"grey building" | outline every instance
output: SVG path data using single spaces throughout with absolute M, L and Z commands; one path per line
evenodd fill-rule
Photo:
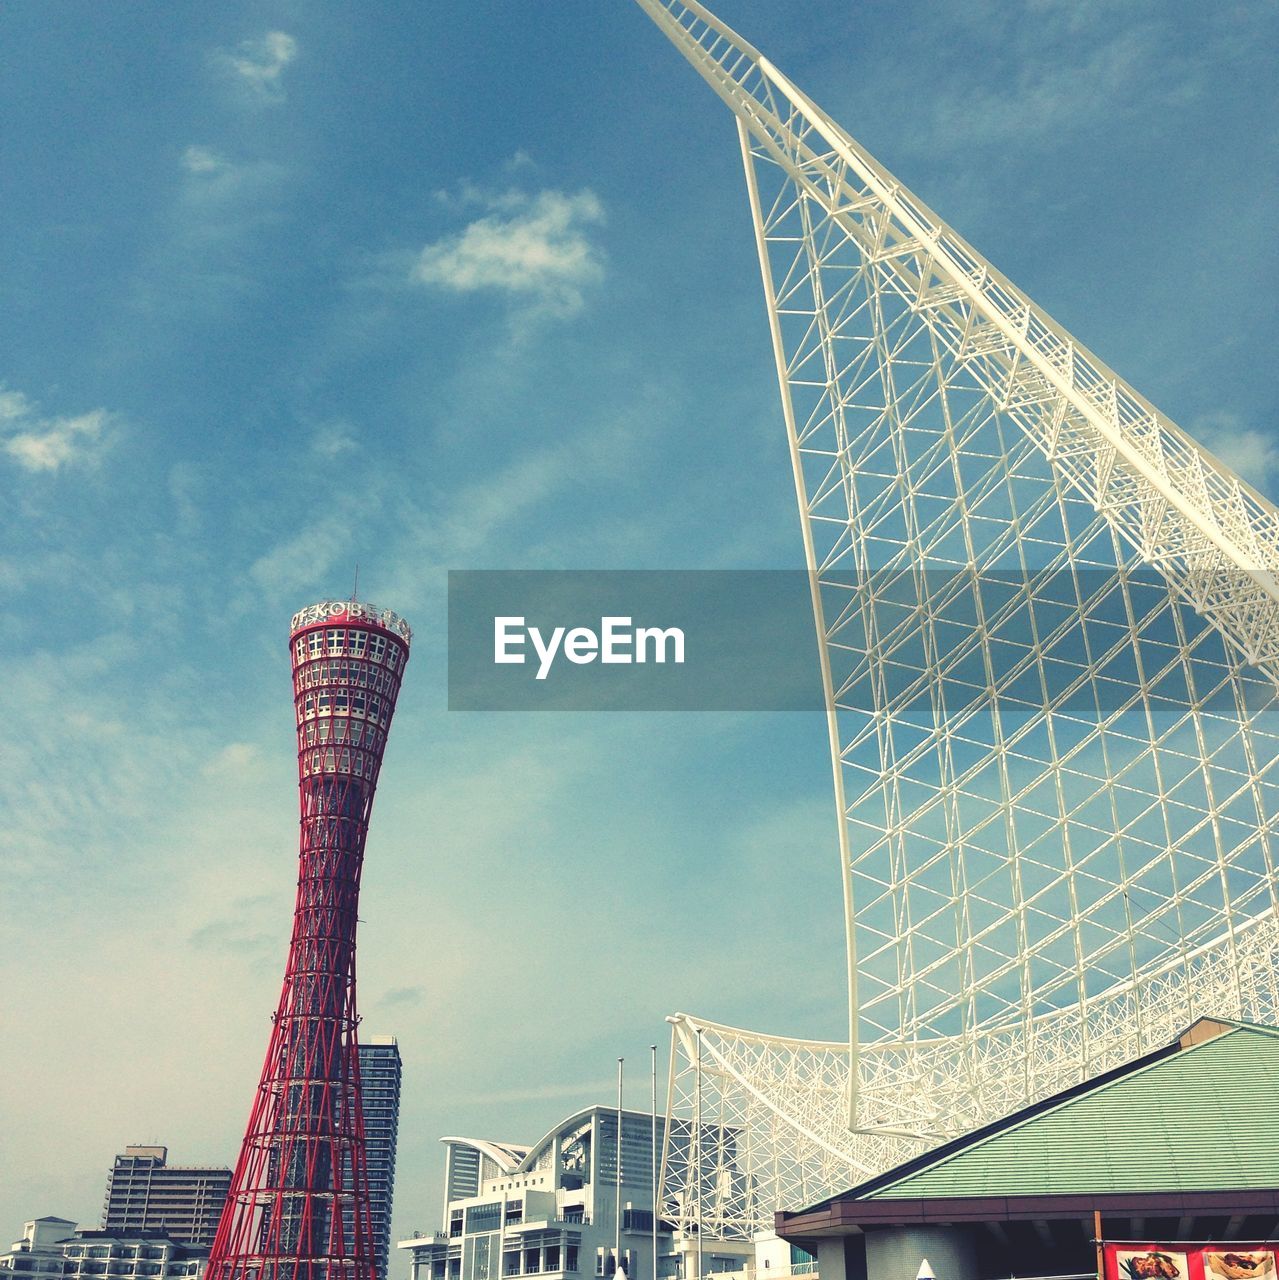
M 160 1233 L 179 1243 L 207 1247 L 212 1244 L 221 1210 L 229 1190 L 231 1171 L 228 1167 L 180 1166 L 168 1164 L 166 1146 L 129 1146 L 116 1158 L 109 1174 L 103 1214 L 103 1229 L 111 1233 Z
M 380 1280 L 386 1280 L 389 1261 L 390 1231 L 396 1158 L 402 1066 L 396 1038 L 391 1036 L 373 1036 L 359 1044 L 360 1077 L 366 1147 L 366 1161 L 377 1274 Z

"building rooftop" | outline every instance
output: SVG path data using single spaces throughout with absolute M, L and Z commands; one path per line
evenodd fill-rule
M 777 1215 L 781 1232 L 867 1215 L 876 1219 L 923 1202 L 1011 1203 L 1079 1196 L 1110 1196 L 1265 1191 L 1279 1189 L 1279 1028 L 1201 1018 L 1172 1045 L 1028 1107 L 801 1212 Z

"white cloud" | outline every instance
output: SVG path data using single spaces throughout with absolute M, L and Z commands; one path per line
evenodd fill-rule
M 1190 432 L 1202 446 L 1251 484 L 1265 491 L 1273 490 L 1272 481 L 1279 472 L 1279 443 L 1274 436 L 1244 425 L 1235 414 L 1222 411 L 1197 420 Z
M 317 590 L 342 558 L 349 555 L 352 543 L 351 507 L 348 503 L 333 511 L 328 518 L 307 527 L 268 550 L 250 566 L 249 575 L 256 587 L 273 599 L 308 590 Z M 353 555 L 349 562 L 350 568 L 342 571 L 341 578 L 345 579 L 355 563 Z
M 228 168 L 228 161 L 210 149 L 202 146 L 192 145 L 187 147 L 182 157 L 182 165 L 189 172 L 195 174 L 209 174 L 223 172 Z
M 424 247 L 411 273 L 416 282 L 458 293 L 492 292 L 516 297 L 539 312 L 565 317 L 578 312 L 584 304 L 584 290 L 604 277 L 603 255 L 590 238 L 590 229 L 604 221 L 604 210 L 598 198 L 589 189 L 573 194 L 545 189 L 534 195 L 512 192 L 485 200 L 489 211 L 460 231 Z
M 242 42 L 235 52 L 220 52 L 215 59 L 257 102 L 276 103 L 283 101 L 285 96 L 282 81 L 283 70 L 297 57 L 297 41 L 285 32 L 273 31 L 260 38 Z
M 354 431 L 348 423 L 339 420 L 320 425 L 312 434 L 311 445 L 312 449 L 318 456 L 330 460 L 358 450 L 358 444 Z
M 233 742 L 220 749 L 204 767 L 205 776 L 221 777 L 228 780 L 247 775 L 259 767 L 259 753 L 256 744 L 245 742 Z
M 19 391 L 0 391 L 0 428 L 6 433 L 0 448 L 27 471 L 56 471 L 68 463 L 95 463 L 106 441 L 104 430 L 111 418 L 104 409 L 96 409 L 82 415 L 63 417 L 46 417 L 39 414 L 35 405 Z
M 273 217 L 273 202 L 288 173 L 285 167 L 268 160 L 245 161 L 230 158 L 208 147 L 192 144 L 181 155 L 180 164 L 185 176 L 181 189 L 181 203 L 183 235 L 220 238 L 228 233 L 233 237 Z
M 522 149 L 517 149 L 513 155 L 504 163 L 503 168 L 507 173 L 514 173 L 524 170 L 535 170 L 538 166 L 531 156 Z
M 936 109 L 937 126 L 951 142 L 975 145 L 1000 145 L 1032 136 L 1085 125 L 1124 108 L 1150 79 L 1154 55 L 1143 30 L 1123 32 L 1081 53 L 1067 45 L 1070 52 L 1057 61 L 1028 57 L 1011 84 L 995 89 L 984 83 L 968 81 L 939 96 Z M 1170 68 L 1159 91 L 1166 98 L 1178 89 Z
M 13 391 L 0 391 L 0 421 L 10 421 L 21 418 L 32 412 L 33 407 L 28 399 L 21 392 Z

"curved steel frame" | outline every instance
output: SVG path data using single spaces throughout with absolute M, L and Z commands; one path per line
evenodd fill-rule
M 700 1024 L 710 1067 L 696 1076 L 724 1083 L 724 1123 L 765 1150 L 763 1108 L 784 1120 L 768 1156 L 720 1172 L 729 1203 L 789 1207 L 823 1192 L 817 1173 L 842 1152 L 845 1182 L 935 1140 L 978 1125 L 1167 1040 L 1199 1013 L 1267 1019 L 1279 1016 L 1279 714 L 1279 513 L 1097 359 L 956 234 L 753 48 L 694 0 L 637 0 L 736 115 L 809 567 L 827 703 L 847 921 L 850 1042 L 841 1101 L 831 1062 L 836 1050 Z M 687 1068 L 689 1021 L 676 1021 L 675 1043 Z M 674 1201 L 699 1190 L 672 1169 Z

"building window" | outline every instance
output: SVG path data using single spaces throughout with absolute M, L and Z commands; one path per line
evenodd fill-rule
M 573 1244 L 566 1245 L 565 1270 L 569 1272 L 578 1272 L 578 1246 Z
M 548 1272 L 555 1272 L 560 1270 L 560 1249 L 558 1245 L 548 1245 L 545 1250 L 545 1270 Z
M 463 1212 L 460 1210 L 451 1211 L 448 1235 L 452 1238 L 461 1237 L 463 1230 Z
M 540 1270 L 540 1251 L 536 1248 L 524 1250 L 524 1274 L 537 1274 Z
M 521 1224 L 523 1220 L 523 1200 L 515 1200 L 506 1202 L 505 1221 L 508 1226 Z
M 465 1211 L 465 1228 L 468 1235 L 478 1233 L 496 1231 L 501 1227 L 502 1206 L 500 1202 L 468 1207 Z
M 793 1244 L 790 1248 L 791 1274 L 810 1274 L 816 1271 L 816 1259 L 814 1255 Z

